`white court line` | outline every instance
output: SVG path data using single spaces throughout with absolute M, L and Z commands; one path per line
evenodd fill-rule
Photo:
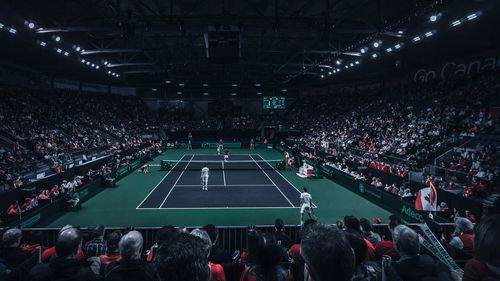
M 140 205 L 142 205 L 144 202 L 163 181 L 177 165 L 186 155 L 184 154 L 177 162 L 172 169 L 170 169 L 167 173 L 158 183 L 148 194 L 140 203 L 136 208 L 136 210 L 139 209 Z
M 158 209 L 162 208 L 163 205 L 166 201 L 171 193 L 174 189 L 177 183 L 180 179 L 194 156 L 194 154 L 193 154 L 187 164 L 184 168 L 181 173 L 177 179 L 174 183 L 171 189 L 166 196 L 159 208 L 156 209 Z
M 208 187 L 274 187 L 274 185 L 268 184 L 242 184 L 240 185 L 237 184 L 233 185 L 208 185 Z M 199 187 L 199 185 L 176 185 L 176 187 Z
M 279 172 L 278 171 L 274 171 L 277 173 L 287 182 L 300 194 L 303 193 L 300 190 L 295 187 L 295 185 L 294 185 L 285 177 Z M 266 161 L 267 162 L 262 156 L 259 155 L 261 154 L 257 154 L 262 161 Z M 317 205 L 313 203 L 312 205 L 313 208 L 317 208 Z M 269 162 L 268 165 L 270 165 Z
M 255 209 L 300 209 L 300 207 L 188 207 L 182 208 L 184 207 L 181 207 L 177 208 L 161 208 L 161 210 L 227 210 L 236 209 L 234 210 Z M 140 208 L 137 210 L 159 210 L 159 208 Z
M 296 207 L 293 204 L 285 195 L 281 190 L 274 182 L 269 176 L 255 160 L 251 155 L 249 155 L 250 157 L 254 162 L 266 176 L 273 184 L 283 196 L 290 204 L 292 207 Z
M 222 161 L 222 168 L 223 178 L 224 186 L 226 186 L 226 179 L 225 174 L 224 161 Z

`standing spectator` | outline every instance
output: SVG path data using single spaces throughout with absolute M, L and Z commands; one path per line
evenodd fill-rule
M 90 262 L 76 260 L 76 257 L 81 247 L 82 239 L 80 231 L 75 228 L 69 227 L 60 231 L 56 240 L 55 251 L 56 249 L 57 256 L 52 257 L 48 263 L 46 262 L 39 264 L 32 268 L 29 274 L 29 281 L 41 281 L 64 280 L 80 281 L 97 280 L 97 277 L 92 270 Z
M 136 231 L 131 231 L 123 236 L 119 243 L 119 249 L 121 258 L 119 261 L 115 261 L 107 265 L 104 271 L 104 279 L 108 281 L 120 281 L 124 280 L 139 281 L 155 281 L 154 275 L 151 269 L 148 265 L 142 258 L 143 242 L 143 238 L 140 232 Z
M 186 233 L 180 233 L 158 248 L 158 253 L 154 260 L 154 263 L 159 281 L 208 281 L 210 276 L 210 268 L 208 264 L 208 259 L 206 255 L 205 246 L 204 242 L 199 238 Z
M 98 257 L 107 253 L 107 243 L 104 239 L 105 228 L 103 225 L 99 224 L 92 231 L 93 239 L 87 242 L 84 247 L 83 251 L 87 257 Z
M 353 275 L 355 267 L 355 256 L 343 232 L 335 226 L 320 223 L 316 223 L 308 227 L 307 231 L 301 242 L 301 253 L 305 263 L 305 274 L 306 280 L 323 281 L 333 280 L 340 281 L 350 281 Z
M 23 251 L 20 247 L 22 236 L 22 231 L 18 228 L 12 228 L 4 232 L 2 236 L 2 248 L 0 252 L 0 258 L 6 266 L 11 268 L 15 268 L 32 256 L 30 252 L 26 251 Z
M 119 250 L 119 242 L 121 239 L 122 235 L 120 231 L 116 230 L 108 234 L 107 237 L 106 241 L 107 245 L 107 250 L 106 254 L 99 256 L 102 267 L 104 267 L 112 262 L 117 261 L 119 261 L 121 258 Z
M 285 225 L 283 219 L 279 218 L 278 217 L 275 221 L 274 236 L 276 240 L 276 243 L 285 249 L 288 250 L 291 245 L 291 239 L 288 235 L 284 233 L 284 227 Z
M 481 219 L 475 227 L 474 233 L 475 257 L 466 263 L 464 272 L 463 281 L 500 280 L 500 245 L 497 240 L 500 236 L 500 215 L 493 215 Z

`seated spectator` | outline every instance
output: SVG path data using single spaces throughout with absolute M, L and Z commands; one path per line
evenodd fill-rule
M 351 230 L 361 235 L 361 227 L 360 222 L 356 217 L 352 216 L 345 216 L 344 219 L 344 224 L 347 230 Z M 370 261 L 371 260 L 375 258 L 375 248 L 372 243 L 365 239 L 365 242 L 367 246 L 367 257 Z
M 192 235 L 184 233 L 180 233 L 159 247 L 158 253 L 153 262 L 155 266 L 159 281 L 208 281 L 210 276 L 210 268 L 208 264 L 208 259 L 206 255 L 205 244 L 201 239 Z
M 373 232 L 372 228 L 373 230 L 372 224 L 369 220 L 365 218 L 361 218 L 360 221 L 362 232 L 363 237 L 366 239 L 375 246 L 381 239 L 380 235 L 377 233 Z
M 205 230 L 208 234 L 212 243 L 212 248 L 210 252 L 209 261 L 216 264 L 230 263 L 232 259 L 230 253 L 218 245 L 218 232 L 214 224 L 208 224 L 203 227 L 202 230 Z
M 7 215 L 14 216 L 16 216 L 20 215 L 21 211 L 21 209 L 19 205 L 17 200 L 15 200 L 7 209 Z
M 389 218 L 389 226 L 388 224 L 389 232 L 383 238 L 383 239 L 376 244 L 375 249 L 375 259 L 380 260 L 383 255 L 388 255 L 394 260 L 399 260 L 399 254 L 395 249 L 392 236 L 392 232 L 395 227 L 402 224 L 402 220 L 398 216 L 392 215 Z
M 253 240 L 252 243 L 255 247 L 249 248 L 250 255 L 255 257 L 255 262 L 251 264 L 246 265 L 244 270 L 240 278 L 240 281 L 253 281 L 264 280 L 287 281 L 293 280 L 291 272 L 280 264 L 283 262 L 283 250 L 281 246 L 277 244 L 272 235 L 263 235 L 259 232 L 254 230 L 250 230 L 248 239 L 250 245 L 250 239 Z
M 444 280 L 439 278 L 438 269 L 433 259 L 426 255 L 420 255 L 420 248 L 419 237 L 417 233 L 409 227 L 403 225 L 399 225 L 394 228 L 393 233 L 394 245 L 401 258 L 393 265 L 393 267 L 397 274 L 405 281 L 410 281 L 431 280 L 428 278 L 433 278 L 433 280 Z
M 0 258 L 7 267 L 13 268 L 17 267 L 32 256 L 31 252 L 25 251 L 20 248 L 22 236 L 22 231 L 18 228 L 12 228 L 4 232 L 2 236 L 2 247 L 0 251 Z
M 225 281 L 225 275 L 223 267 L 219 264 L 213 263 L 209 261 L 208 263 L 210 267 L 210 281 Z M 199 238 L 204 242 L 207 257 L 211 256 L 210 255 L 210 252 L 212 248 L 212 243 L 208 234 L 206 231 L 198 229 L 194 229 L 190 234 Z
M 464 275 L 462 281 L 500 280 L 500 245 L 497 240 L 500 236 L 500 215 L 493 215 L 481 219 L 475 227 L 474 234 L 475 257 L 466 263 L 464 271 Z
M 115 261 L 107 265 L 104 271 L 104 279 L 108 281 L 116 280 L 147 281 L 154 281 L 155 279 L 154 274 L 149 266 L 142 258 L 143 242 L 143 238 L 140 232 L 136 231 L 131 231 L 122 237 L 119 243 L 119 249 L 121 258 L 119 261 Z
M 103 237 L 104 237 L 105 229 L 103 225 L 99 224 L 92 231 L 93 239 L 87 242 L 83 248 L 84 253 L 88 257 L 98 257 L 105 254 L 107 251 L 107 244 Z
M 156 256 L 157 250 L 161 245 L 177 234 L 177 230 L 171 225 L 166 225 L 159 229 L 156 234 L 156 240 L 155 244 L 153 244 L 147 254 L 146 258 L 147 262 L 151 262 L 153 261 L 155 256 Z
M 304 274 L 307 280 L 322 281 L 336 280 L 337 281 L 350 281 L 353 275 L 355 267 L 355 256 L 351 247 L 343 232 L 335 226 L 319 223 L 315 223 L 308 227 L 307 231 L 301 242 L 301 248 L 302 256 L 305 262 Z
M 453 234 L 454 237 L 451 240 L 449 244 L 459 250 L 461 250 L 467 253 L 471 253 L 474 251 L 473 236 L 473 225 L 471 221 L 465 218 L 457 217 L 455 220 L 455 230 Z
M 56 247 L 57 246 L 53 246 L 46 249 L 42 252 L 42 257 L 41 255 L 42 262 L 46 262 L 50 260 L 53 257 L 57 256 Z M 77 260 L 84 260 L 84 255 L 82 249 L 79 249 L 79 250 L 75 258 Z M 72 226 L 71 225 L 67 225 L 63 227 L 62 227 L 58 234 L 59 236 L 62 232 L 72 228 Z
M 59 232 L 56 242 L 55 248 L 57 256 L 51 258 L 49 262 L 45 262 L 37 265 L 30 270 L 29 277 L 29 281 L 71 280 L 80 281 L 97 280 L 97 277 L 92 270 L 90 262 L 76 260 L 76 257 L 81 248 L 82 238 L 79 229 L 68 227 Z
M 104 269 L 106 265 L 107 265 L 114 261 L 119 261 L 121 258 L 119 250 L 119 242 L 121 239 L 122 235 L 120 231 L 116 230 L 108 234 L 106 238 L 107 250 L 106 254 L 99 256 L 101 264 Z

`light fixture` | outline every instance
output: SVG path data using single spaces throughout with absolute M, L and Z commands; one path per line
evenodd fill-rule
M 64 56 L 69 56 L 69 54 L 66 50 L 64 53 Z
M 398 33 L 399 34 L 403 34 L 405 32 L 403 30 L 399 30 Z
M 98 69 L 101 67 L 98 65 L 97 64 L 95 68 Z
M 2 23 L 0 23 L 0 28 L 1 30 L 4 26 L 4 24 Z
M 184 86 L 186 84 L 182 83 L 177 84 L 180 86 Z
M 17 32 L 17 30 L 13 28 L 9 28 L 9 32 L 12 34 L 16 34 Z
M 257 92 L 257 95 L 262 95 L 262 92 Z
M 437 16 L 436 15 L 432 15 L 431 17 L 430 15 L 430 20 L 431 22 L 435 22 L 437 20 Z
M 341 61 L 340 60 L 336 60 L 336 64 L 339 65 L 341 64 Z
M 150 89 L 153 91 L 157 91 L 157 89 L 155 88 Z
M 56 49 L 57 53 L 62 53 L 62 50 L 58 48 Z
M 233 93 L 235 92 L 231 93 L 231 96 L 236 96 L 237 94 L 238 93 Z
M 359 61 L 355 61 L 355 64 L 358 65 L 359 65 L 360 62 Z
M 281 89 L 282 92 L 287 92 L 287 89 Z M 331 73 L 330 72 L 330 74 L 331 74 Z
M 373 47 L 376 48 L 378 48 L 380 46 L 381 42 L 382 41 L 377 41 L 373 43 Z
M 398 49 L 402 46 L 400 44 L 396 44 L 394 47 L 396 49 Z
M 255 85 L 256 87 L 260 87 L 262 85 L 260 83 L 256 83 Z
M 45 47 L 46 46 L 46 42 L 42 41 L 38 44 L 40 44 L 40 46 Z
M 424 34 L 426 35 L 424 36 L 429 37 L 433 35 L 433 32 L 430 31 Z
M 86 65 L 90 65 L 90 62 L 88 61 L 87 60 Z
M 78 52 L 82 49 L 81 48 L 80 46 L 76 46 L 75 50 Z
M 206 92 L 203 93 L 204 96 L 208 96 L 210 94 Z
M 327 73 L 330 75 L 332 75 L 332 72 L 330 71 Z
M 391 49 L 390 47 L 386 49 L 386 52 L 389 52 L 387 53 L 392 52 L 392 47 Z
M 177 92 L 178 95 L 182 95 L 182 92 Z
M 232 84 L 232 87 L 237 87 L 239 85 L 237 84 Z
M 91 67 L 95 67 L 95 64 L 93 63 L 92 62 Z
M 324 75 L 322 73 L 320 77 L 323 78 L 324 78 Z
M 413 38 L 413 41 L 416 42 L 420 41 L 422 39 L 418 36 L 417 36 Z
M 457 26 L 461 24 L 461 21 L 459 20 L 455 20 L 457 21 L 454 21 L 450 24 L 454 27 L 455 26 Z
M 116 77 L 120 77 L 120 75 L 118 74 L 116 74 Z
M 373 58 L 377 58 L 379 56 L 375 53 L 373 54 L 372 55 Z
M 111 74 L 111 71 L 107 70 L 109 71 L 106 73 Z
M 352 67 L 355 65 L 352 63 L 349 64 L 351 68 Z
M 166 80 L 165 82 L 166 84 L 170 84 L 172 82 L 170 80 Z
M 57 36 L 53 39 L 57 42 L 60 42 L 61 41 L 61 37 L 59 36 Z
M 203 86 L 206 87 L 209 85 L 206 83 L 204 83 Z
M 363 48 L 359 51 L 363 54 L 366 52 L 365 48 Z
M 477 14 L 475 13 L 468 15 L 467 18 L 469 21 L 474 19 L 477 18 Z
M 35 28 L 35 24 L 33 22 L 29 22 L 28 25 L 29 28 L 31 29 Z

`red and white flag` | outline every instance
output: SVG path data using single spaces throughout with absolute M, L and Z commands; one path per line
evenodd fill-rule
M 436 211 L 437 209 L 437 190 L 433 181 L 429 181 L 430 186 L 429 187 L 423 188 L 418 192 L 416 197 L 415 204 L 415 209 L 419 211 Z

